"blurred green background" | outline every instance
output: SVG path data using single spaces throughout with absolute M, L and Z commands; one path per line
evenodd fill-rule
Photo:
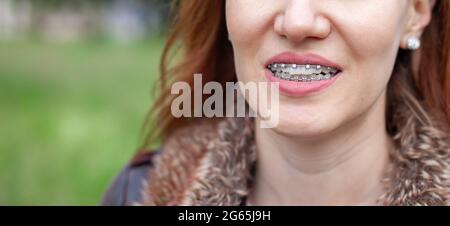
M 139 145 L 140 130 L 146 113 L 152 101 L 152 89 L 157 78 L 159 58 L 163 47 L 164 38 L 163 31 L 148 30 L 138 33 L 139 37 L 124 37 L 105 32 L 104 23 L 94 29 L 70 31 L 70 35 L 61 35 L 43 28 L 41 23 L 35 23 L 37 16 L 47 16 L 53 14 L 62 14 L 56 20 L 64 19 L 64 12 L 85 12 L 77 5 L 36 5 L 34 1 L 21 1 L 33 14 L 26 33 L 17 21 L 11 25 L 10 18 L 0 17 L 0 205 L 97 205 L 110 182 L 131 157 Z M 112 9 L 113 3 L 130 10 L 124 1 L 104 1 L 98 9 Z M 0 0 L 0 11 L 10 8 L 17 11 L 19 7 L 15 5 L 14 0 Z M 124 30 L 129 33 L 137 30 L 126 30 L 132 25 L 125 23 Z M 89 18 L 84 15 L 80 17 L 89 22 Z M 147 28 L 149 23 L 142 23 L 142 27 Z M 92 10 L 93 6 L 88 4 L 86 9 Z M 130 16 L 137 12 L 131 11 Z M 70 24 L 61 26 L 75 26 Z M 113 28 L 120 30 L 120 26 Z M 35 12 L 40 10 L 40 15 Z

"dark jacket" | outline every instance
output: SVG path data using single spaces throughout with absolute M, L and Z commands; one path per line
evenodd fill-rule
M 128 162 L 128 163 L 119 173 L 113 181 L 106 192 L 101 202 L 101 205 L 108 206 L 124 206 L 133 205 L 142 201 L 141 187 L 142 187 L 144 181 L 147 179 L 149 170 L 152 165 L 152 157 L 158 153 L 158 151 L 148 151 L 136 154 L 134 158 Z

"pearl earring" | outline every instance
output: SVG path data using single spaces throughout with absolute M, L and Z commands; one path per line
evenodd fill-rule
M 415 37 L 411 37 L 407 39 L 407 49 L 412 50 L 416 50 L 420 48 L 421 46 L 421 42 L 419 38 Z

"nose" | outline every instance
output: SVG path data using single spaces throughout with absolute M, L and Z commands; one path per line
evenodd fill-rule
M 286 0 L 278 14 L 276 16 L 274 24 L 274 29 L 276 33 L 292 41 L 298 42 L 306 38 L 311 38 L 322 39 L 327 37 L 331 30 L 331 24 L 327 18 L 323 14 L 314 2 L 320 4 L 321 1 L 313 0 Z

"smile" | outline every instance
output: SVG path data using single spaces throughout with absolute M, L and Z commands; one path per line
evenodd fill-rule
M 283 80 L 299 82 L 307 82 L 316 81 L 329 80 L 336 76 L 340 72 L 338 68 L 333 67 L 316 64 L 296 64 L 278 63 L 268 64 L 267 68 L 273 73 L 273 75 L 276 77 Z
M 272 57 L 267 60 L 264 66 L 266 80 L 278 84 L 280 92 L 289 96 L 294 96 L 298 97 L 303 96 L 316 95 L 332 86 L 338 79 L 342 73 L 342 66 L 323 57 L 312 53 L 300 54 L 289 52 L 285 52 Z

